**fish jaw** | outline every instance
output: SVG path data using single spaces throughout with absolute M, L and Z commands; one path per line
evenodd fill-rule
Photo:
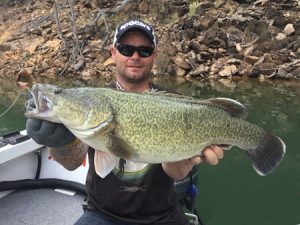
M 41 89 L 41 85 L 37 84 L 36 83 L 33 87 L 31 92 L 32 98 L 25 103 L 26 107 L 26 109 L 25 116 L 29 118 L 44 119 L 45 119 L 52 122 L 60 122 L 60 121 L 56 119 L 55 115 L 53 112 L 53 102 L 45 95 Z

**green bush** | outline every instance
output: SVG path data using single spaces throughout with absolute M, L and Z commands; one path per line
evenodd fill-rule
M 6 3 L 10 1 L 8 0 L 0 0 L 0 4 Z

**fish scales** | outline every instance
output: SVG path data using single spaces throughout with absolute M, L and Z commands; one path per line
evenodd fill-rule
M 235 143 L 241 146 L 240 135 L 244 135 L 243 142 L 245 139 L 250 143 L 243 143 L 244 146 L 253 146 L 253 141 L 251 141 L 255 136 L 256 130 L 253 129 L 245 133 L 242 132 L 244 126 L 249 127 L 250 124 L 245 121 L 232 117 L 222 110 L 216 107 L 209 107 L 206 105 L 185 103 L 174 101 L 161 100 L 159 96 L 133 94 L 125 96 L 121 94 L 119 95 L 113 94 L 110 98 L 114 113 L 115 111 L 116 133 L 121 137 L 127 140 L 128 144 L 137 151 L 139 156 L 143 156 L 145 158 L 132 158 L 132 160 L 145 161 L 156 163 L 163 161 L 174 161 L 172 154 L 176 154 L 177 159 L 184 159 L 191 155 L 191 150 L 194 155 L 199 155 L 202 149 L 207 146 L 212 144 Z M 159 158 L 153 157 L 152 152 L 159 152 Z M 224 127 L 238 132 L 225 132 Z M 124 96 L 126 99 L 121 100 Z M 252 139 L 248 138 L 250 135 Z

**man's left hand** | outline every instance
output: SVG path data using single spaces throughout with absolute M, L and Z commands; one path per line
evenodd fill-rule
M 213 146 L 206 147 L 203 151 L 203 156 L 196 156 L 189 159 L 193 166 L 201 163 L 202 162 L 206 162 L 211 165 L 217 165 L 220 159 L 222 159 L 224 156 L 224 150 L 220 147 L 216 145 L 211 145 Z
M 182 160 L 177 162 L 162 163 L 162 167 L 166 174 L 171 177 L 175 180 L 177 181 L 182 179 L 185 178 L 194 166 L 201 163 L 201 162 L 205 162 L 211 165 L 217 165 L 220 159 L 224 158 L 224 150 L 220 147 L 216 145 L 211 145 L 213 146 L 206 147 L 202 152 L 202 156 L 197 156 L 187 159 Z

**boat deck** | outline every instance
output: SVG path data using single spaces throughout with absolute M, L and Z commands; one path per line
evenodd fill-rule
M 74 223 L 83 213 L 82 206 L 84 203 L 85 196 L 77 194 L 73 196 L 58 192 L 53 189 L 35 189 L 31 190 L 21 190 L 13 192 L 0 199 L 0 225 L 69 225 L 73 225 Z
M 85 191 L 84 187 L 85 179 L 88 169 L 88 162 L 73 171 L 68 171 L 50 158 L 47 148 L 37 144 L 31 139 L 14 144 L 6 144 L 0 148 L 0 225 L 72 225 L 83 214 L 82 204 L 85 204 Z M 188 187 L 190 183 L 190 176 L 182 181 L 176 183 L 176 189 L 179 199 L 184 199 Z M 199 217 L 193 214 L 186 214 L 191 224 L 196 225 L 203 224 L 202 222 L 198 223 Z M 75 190 L 79 194 L 69 195 L 55 191 L 55 188 L 61 188 L 69 190 Z M 197 180 L 197 173 L 196 167 L 192 175 L 194 182 Z M 20 133 L 16 133 L 17 137 L 27 135 L 26 131 L 21 131 Z M 7 195 L 8 190 L 16 190 Z M 75 194 L 71 191 L 64 191 L 70 193 Z

